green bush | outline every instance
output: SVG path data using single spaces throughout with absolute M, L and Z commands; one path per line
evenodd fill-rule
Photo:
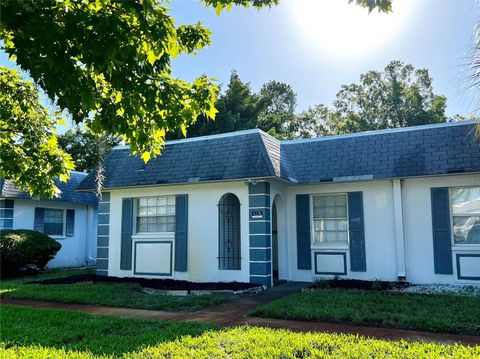
M 36 231 L 19 229 L 21 230 L 0 230 L 0 249 L 1 273 L 2 277 L 10 276 L 16 274 L 22 270 L 42 270 L 46 265 L 56 254 L 61 249 L 61 244 L 44 234 Z

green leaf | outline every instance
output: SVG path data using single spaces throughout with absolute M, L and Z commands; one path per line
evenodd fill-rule
M 115 98 L 115 104 L 119 103 L 122 99 L 122 94 L 121 92 L 117 92 Z
M 148 62 L 152 65 L 154 64 L 157 58 L 155 54 L 151 49 L 147 54 L 147 58 Z
M 151 156 L 150 152 L 143 152 L 141 156 L 141 159 L 146 163 L 150 160 Z

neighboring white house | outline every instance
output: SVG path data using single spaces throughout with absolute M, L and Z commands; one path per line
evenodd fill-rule
M 334 277 L 370 280 L 405 280 L 415 283 L 461 283 L 480 284 L 480 145 L 474 140 L 475 122 L 459 122 L 292 141 L 279 141 L 259 130 L 253 130 L 167 142 L 162 155 L 145 164 L 139 157 L 129 155 L 130 149 L 123 147 L 115 148 L 105 162 L 105 192 L 99 204 L 97 274 L 125 277 L 171 278 L 194 281 L 237 281 L 261 283 L 270 286 L 278 279 L 310 281 L 317 277 L 330 278 Z M 95 174 L 91 174 L 77 187 L 81 192 L 95 189 Z
M 32 199 L 28 193 L 20 191 L 9 181 L 0 180 L 0 229 L 30 229 L 43 232 L 59 242 L 62 246 L 55 258 L 48 263 L 47 268 L 70 267 L 75 267 L 95 264 L 97 240 L 96 232 L 97 228 L 97 210 L 98 202 L 96 196 L 90 193 L 75 192 L 75 188 L 86 177 L 85 173 L 71 171 L 70 180 L 66 183 L 55 180 L 56 184 L 61 192 L 60 197 L 50 200 L 42 200 Z

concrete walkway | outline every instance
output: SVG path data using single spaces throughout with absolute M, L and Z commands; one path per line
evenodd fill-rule
M 13 299 L 2 299 L 0 304 L 6 304 L 42 308 L 70 310 L 99 315 L 109 315 L 154 320 L 174 320 L 211 323 L 224 327 L 229 327 L 247 324 L 253 326 L 257 326 L 287 329 L 298 332 L 320 332 L 354 334 L 386 340 L 399 340 L 433 342 L 450 344 L 457 343 L 465 345 L 480 345 L 480 337 L 474 336 L 434 333 L 404 330 L 329 323 L 273 319 L 249 317 L 248 313 L 260 305 L 299 291 L 307 284 L 296 282 L 290 282 L 278 286 L 260 294 L 239 298 L 220 305 L 210 307 L 194 312 L 173 312 L 111 307 L 95 305 L 66 303 Z

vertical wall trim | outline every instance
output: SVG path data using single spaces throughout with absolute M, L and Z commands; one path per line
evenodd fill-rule
M 272 272 L 271 249 L 271 219 L 270 182 L 259 182 L 254 184 L 249 183 L 249 240 L 250 282 L 264 285 L 267 287 L 272 287 Z
M 98 211 L 98 218 L 99 218 L 97 226 L 97 249 L 96 270 L 96 274 L 106 276 L 108 275 L 109 251 L 109 239 L 110 201 L 110 192 L 104 192 L 99 200 Z
M 397 276 L 405 278 L 406 274 L 405 251 L 405 242 L 403 220 L 403 214 L 402 191 L 402 184 L 400 179 L 392 179 L 393 189 L 394 215 L 395 225 L 396 258 L 397 266 Z

